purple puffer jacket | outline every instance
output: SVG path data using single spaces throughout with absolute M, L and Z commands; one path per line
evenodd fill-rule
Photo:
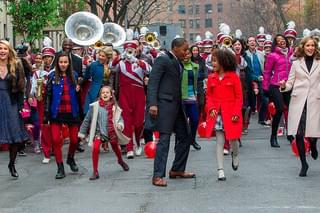
M 264 69 L 263 76 L 262 86 L 264 90 L 268 91 L 270 85 L 275 85 L 279 86 L 278 82 L 282 80 L 287 80 L 291 67 L 291 62 L 290 60 L 293 53 L 293 49 L 289 47 L 288 54 L 286 55 L 282 53 L 280 48 L 276 48 L 275 51 L 267 55 Z

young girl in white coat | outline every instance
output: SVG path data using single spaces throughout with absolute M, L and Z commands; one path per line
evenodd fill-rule
M 112 95 L 112 91 L 111 87 L 107 86 L 103 86 L 100 91 L 99 100 L 91 104 L 88 112 L 80 128 L 78 136 L 79 138 L 84 139 L 89 129 L 90 129 L 89 138 L 89 146 L 92 146 L 93 173 L 89 180 L 95 180 L 99 178 L 98 166 L 99 156 L 100 147 L 102 143 L 110 142 L 113 150 L 117 157 L 119 165 L 121 166 L 124 171 L 128 171 L 129 169 L 128 165 L 123 161 L 121 154 L 121 150 L 119 144 L 127 144 L 130 140 L 121 133 L 124 128 L 123 120 L 121 116 L 121 110 L 114 101 Z

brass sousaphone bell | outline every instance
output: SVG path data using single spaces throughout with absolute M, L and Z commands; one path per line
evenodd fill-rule
M 75 43 L 82 46 L 89 46 L 94 44 L 102 38 L 104 31 L 104 27 L 99 17 L 98 17 L 92 13 L 83 11 L 81 12 L 77 12 L 68 17 L 65 24 L 65 30 L 66 36 L 72 40 Z

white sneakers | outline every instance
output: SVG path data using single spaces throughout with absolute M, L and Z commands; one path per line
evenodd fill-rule
M 223 150 L 224 154 L 225 155 L 229 155 L 229 151 L 226 149 Z
M 127 156 L 128 159 L 133 159 L 135 155 L 136 156 L 141 156 L 143 151 L 143 150 L 142 146 L 136 146 L 134 150 L 135 151 L 128 151 L 126 156 Z
M 134 151 L 136 156 L 141 156 L 142 154 L 143 149 L 142 148 L 141 146 L 136 146 Z
M 50 162 L 50 158 L 48 158 L 44 157 L 42 161 L 43 164 L 48 164 Z
M 224 170 L 222 169 L 218 169 L 218 180 L 221 181 L 225 181 L 226 179 L 224 172 Z
M 133 159 L 134 157 L 134 152 L 132 151 L 128 151 L 126 155 L 128 159 Z

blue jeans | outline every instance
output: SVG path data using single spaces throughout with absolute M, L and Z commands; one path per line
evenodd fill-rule
M 196 135 L 199 121 L 199 115 L 198 106 L 197 102 L 183 102 L 183 106 L 187 117 L 189 121 L 189 123 L 191 130 L 192 142 L 195 142 Z

